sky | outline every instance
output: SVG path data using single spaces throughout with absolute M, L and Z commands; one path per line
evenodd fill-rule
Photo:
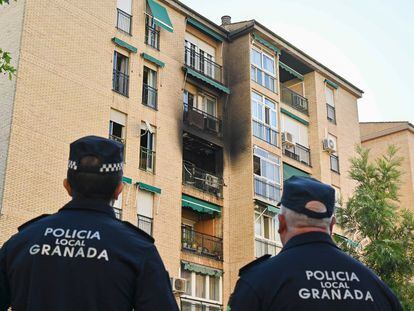
M 414 96 L 409 93 L 413 88 L 414 58 L 414 1 L 410 0 L 260 0 L 253 1 L 238 0 L 180 0 L 217 24 L 221 24 L 221 15 L 230 15 L 233 22 L 255 19 L 356 86 L 364 91 L 363 97 L 358 102 L 360 121 L 409 121 L 414 124 Z

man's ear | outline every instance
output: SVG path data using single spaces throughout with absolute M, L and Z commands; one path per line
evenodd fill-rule
M 122 191 L 124 186 L 123 182 L 121 182 L 117 187 L 115 190 L 113 197 L 114 200 L 117 200 Z
M 281 214 L 279 214 L 278 217 L 279 222 L 279 226 L 278 233 L 281 234 L 287 231 L 287 226 L 285 216 Z
M 333 228 L 336 223 L 336 218 L 337 217 L 333 216 L 330 224 L 330 233 L 331 237 L 333 233 Z
M 63 181 L 63 185 L 66 190 L 68 194 L 68 195 L 72 197 L 73 196 L 73 192 L 71 187 L 66 177 Z

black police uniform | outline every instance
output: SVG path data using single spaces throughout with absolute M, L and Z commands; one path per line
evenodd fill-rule
M 355 310 L 380 311 L 402 310 L 400 303 L 390 289 L 370 270 L 362 264 L 340 250 L 335 244 L 327 233 L 314 231 L 297 235 L 288 240 L 279 254 L 275 257 L 265 256 L 251 263 L 240 270 L 240 277 L 229 303 L 228 311 L 276 311 L 280 310 L 293 311 L 310 311 L 314 310 L 329 311 Z M 283 207 L 315 219 L 329 218 L 333 216 L 335 201 L 335 190 L 330 186 L 309 177 L 300 177 L 294 176 L 284 182 L 284 189 L 281 201 Z M 319 209 L 315 207 L 324 207 Z
M 10 306 L 17 311 L 92 311 L 121 310 L 153 311 L 162 310 L 177 311 L 178 307 L 172 292 L 168 274 L 156 249 L 153 238 L 131 224 L 116 219 L 113 208 L 105 201 L 92 199 L 74 199 L 53 215 L 44 215 L 30 221 L 19 228 L 19 232 L 4 244 L 0 251 L 0 311 L 4 311 Z M 88 169 L 82 167 L 80 159 L 88 155 L 94 155 L 102 161 L 102 166 L 92 173 L 101 174 L 119 174 L 122 169 L 122 145 L 104 138 L 91 136 L 82 138 L 71 144 L 68 169 L 82 172 Z
M 230 301 L 228 310 L 235 311 L 273 311 L 284 310 L 288 311 L 313 310 L 330 311 L 369 310 L 402 310 L 397 298 L 379 278 L 361 263 L 342 252 L 334 243 L 328 234 L 317 232 L 311 232 L 296 236 L 289 240 L 277 256 L 260 258 L 240 270 L 240 277 Z

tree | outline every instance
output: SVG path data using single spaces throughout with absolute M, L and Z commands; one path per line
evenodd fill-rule
M 350 177 L 358 183 L 354 194 L 348 201 L 345 208 L 339 208 L 337 212 L 338 225 L 343 229 L 346 236 L 357 245 L 350 243 L 340 243 L 342 248 L 354 257 L 364 263 L 380 276 L 380 278 L 392 288 L 406 310 L 414 310 L 414 219 L 412 214 L 399 206 L 398 193 L 401 174 L 400 169 L 402 158 L 397 156 L 398 149 L 394 146 L 389 146 L 386 154 L 371 162 L 369 160 L 369 150 L 357 146 L 357 156 L 351 160 Z
M 5 51 L 3 51 L 0 47 L 0 74 L 3 73 L 4 75 L 8 75 L 9 79 L 11 80 L 13 75 L 15 74 L 16 70 L 11 64 L 11 57 L 9 52 Z M 9 3 L 9 0 L 0 0 L 0 5 L 7 4 Z

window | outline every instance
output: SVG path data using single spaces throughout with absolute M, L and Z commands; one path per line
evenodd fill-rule
M 131 23 L 132 19 L 131 12 L 131 0 L 118 0 L 117 3 L 117 28 L 129 34 L 131 34 Z
M 150 235 L 152 235 L 153 213 L 154 197 L 154 193 L 142 190 L 137 190 L 137 216 L 138 228 L 139 228 Z
M 191 93 L 186 90 L 184 90 L 184 97 L 183 101 L 184 103 L 184 107 L 185 111 L 189 111 L 187 110 L 190 109 L 195 106 L 194 98 L 194 94 Z
M 251 53 L 251 79 L 259 84 L 272 91 L 276 93 L 276 74 L 275 61 L 274 57 L 256 48 L 252 48 Z
M 143 79 L 143 94 L 142 96 L 143 104 L 154 109 L 157 109 L 157 72 L 149 68 L 144 66 Z
M 255 145 L 253 158 L 254 160 L 254 181 L 255 195 L 263 198 L 268 201 L 275 202 L 280 202 L 280 159 L 279 157 L 256 146 Z
M 129 90 L 129 58 L 115 51 L 114 54 L 113 77 L 113 90 L 123 95 L 128 96 Z
M 122 219 L 122 194 L 123 193 L 119 194 L 118 199 L 114 201 L 113 206 L 116 218 L 118 219 Z
M 282 245 L 278 231 L 279 225 L 277 214 L 274 213 L 267 210 L 267 208 L 262 207 L 258 207 L 255 212 L 254 216 L 255 230 L 255 251 L 256 257 L 260 257 L 266 254 L 276 255 L 278 248 L 281 248 Z
M 253 127 L 253 135 L 275 146 L 279 145 L 278 144 L 277 119 L 277 108 L 276 104 L 269 99 L 255 92 L 252 92 L 252 105 Z
M 335 207 L 341 207 L 341 203 L 342 199 L 341 192 L 340 188 L 337 187 L 333 185 L 331 186 L 334 188 L 335 192 Z
M 155 23 L 155 21 L 153 17 L 149 15 L 146 15 L 146 24 L 145 43 L 148 45 L 158 50 L 159 50 L 159 45 L 160 39 L 159 41 L 160 36 L 160 32 L 158 28 Z
M 140 151 L 140 169 L 150 172 L 154 173 L 155 169 L 155 131 L 154 127 L 145 122 L 144 121 L 141 125 Z
M 325 88 L 326 105 L 327 109 L 327 118 L 330 122 L 335 123 L 336 123 L 336 115 L 334 99 L 334 90 L 326 85 Z
M 330 166 L 331 170 L 337 173 L 339 173 L 339 159 L 337 151 L 337 139 L 334 135 L 330 134 L 328 134 L 328 140 L 333 142 L 334 148 L 333 147 L 334 151 L 330 154 Z
M 126 118 L 127 118 L 126 114 L 125 114 L 111 108 L 110 113 L 109 135 L 109 138 L 118 141 L 122 143 L 125 143 L 125 136 Z
M 305 125 L 283 114 L 281 119 L 282 125 L 282 131 L 284 136 L 281 137 L 284 139 L 283 151 L 284 155 L 289 157 L 306 165 L 310 166 L 311 162 L 309 144 L 308 127 Z M 289 142 L 287 139 L 288 134 L 292 138 L 292 142 Z

